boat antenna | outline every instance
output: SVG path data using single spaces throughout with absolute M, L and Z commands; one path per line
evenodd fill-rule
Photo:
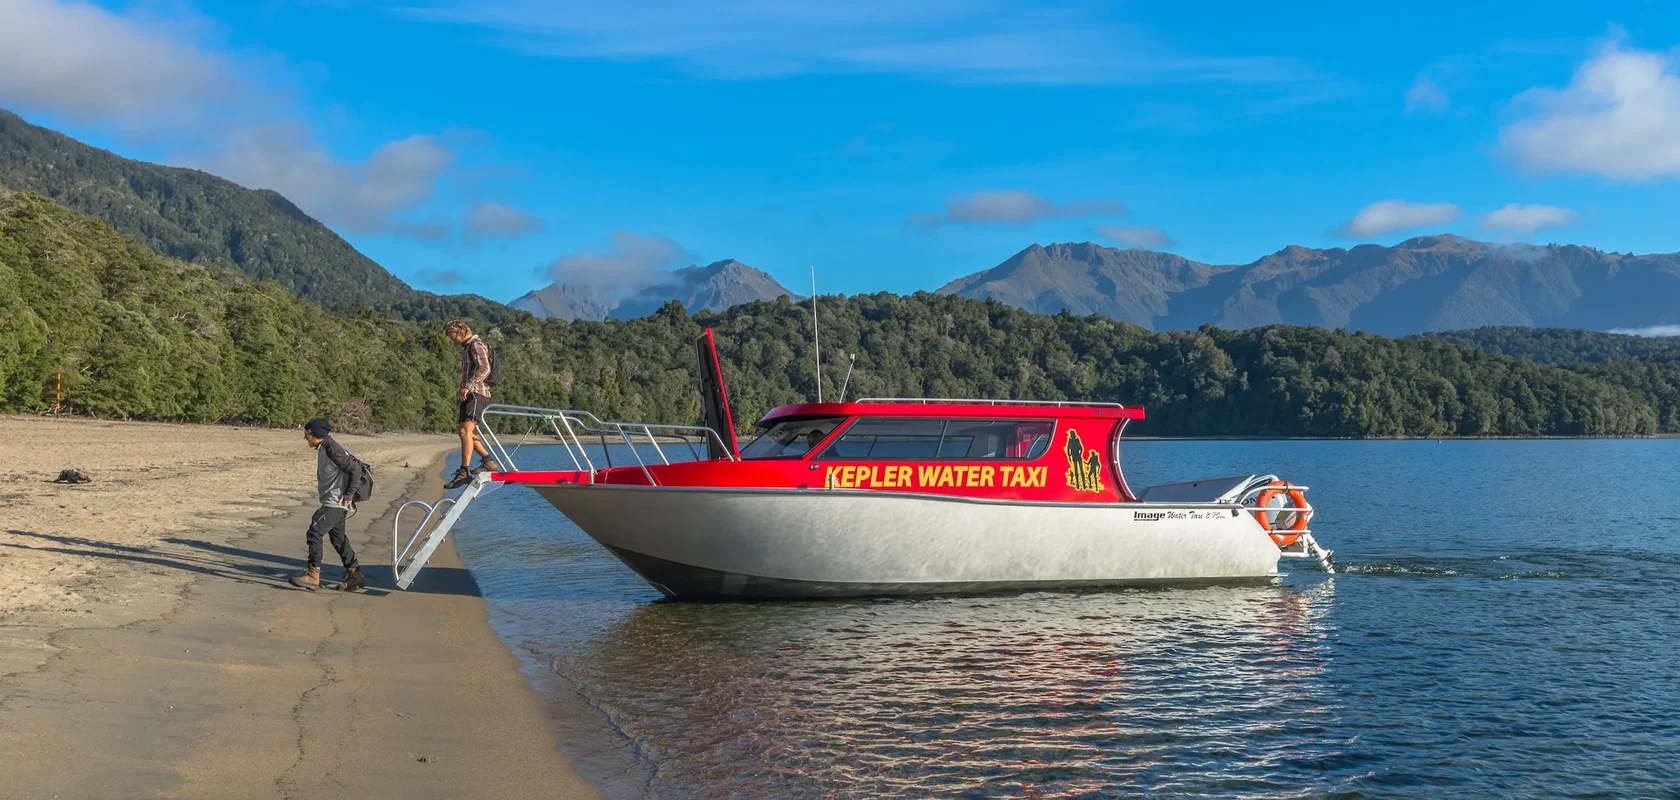
M 852 353 L 849 357 L 848 369 L 845 376 L 840 397 L 839 402 L 845 402 L 845 398 L 850 377 L 855 366 L 856 353 Z
M 811 276 L 812 294 L 811 299 L 813 318 L 813 335 L 815 358 L 816 398 L 818 403 L 822 403 L 822 387 L 820 349 L 820 336 L 818 332 L 817 307 L 817 301 L 814 264 L 811 268 Z

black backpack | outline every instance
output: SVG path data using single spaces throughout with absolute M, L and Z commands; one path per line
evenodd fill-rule
M 349 484 L 346 488 L 346 493 L 352 501 L 359 502 L 368 500 L 374 489 L 374 481 L 372 467 L 351 454 L 351 458 L 356 464 L 356 469 L 350 476 Z
M 486 345 L 486 349 L 489 359 L 489 371 L 485 380 L 486 386 L 494 386 L 499 385 L 502 379 L 501 370 L 499 359 L 495 352 Z

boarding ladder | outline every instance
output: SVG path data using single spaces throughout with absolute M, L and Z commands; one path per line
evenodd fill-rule
M 488 474 L 479 474 L 455 497 L 445 497 L 430 505 L 420 500 L 411 500 L 400 506 L 393 522 L 393 573 L 397 587 L 405 590 L 409 588 L 418 574 L 472 501 L 490 481 Z M 403 512 L 412 507 L 424 509 L 425 516 L 410 536 L 407 544 L 399 546 Z M 443 516 L 432 525 L 441 512 Z
M 623 443 L 651 486 L 658 484 L 635 443 L 641 437 L 658 458 L 657 464 L 672 464 L 665 448 L 674 444 L 683 445 L 695 460 L 719 457 L 735 460 L 734 450 L 726 446 L 719 432 L 707 427 L 633 422 L 605 421 L 586 411 L 495 404 L 488 407 L 478 428 L 485 446 L 506 472 L 518 471 L 512 456 L 527 442 L 530 432 L 511 450 L 504 446 L 488 421 L 493 417 L 533 420 L 537 429 L 546 429 L 544 436 L 554 440 L 532 443 L 563 446 L 575 471 L 587 474 L 590 483 L 600 470 L 615 467 L 608 445 Z M 431 504 L 413 499 L 399 506 L 393 520 L 393 573 L 397 587 L 406 591 L 471 503 L 493 483 L 489 474 L 478 474 L 456 497 L 445 497 Z M 419 524 L 410 530 L 406 543 L 402 539 L 404 514 L 411 508 L 421 509 L 424 515 Z M 589 454 L 588 447 L 599 447 L 602 467 Z

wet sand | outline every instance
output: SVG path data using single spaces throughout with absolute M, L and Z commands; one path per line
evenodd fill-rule
M 307 519 L 313 511 L 314 456 L 297 431 L 0 417 L 6 458 L 0 461 L 0 760 L 5 762 L 0 797 L 300 798 L 311 796 L 412 797 L 598 796 L 556 749 L 554 732 L 528 682 L 488 625 L 486 604 L 450 544 L 443 547 L 409 593 L 393 589 L 389 564 L 391 512 L 402 499 L 440 497 L 440 455 L 451 448 L 452 437 L 424 435 L 340 436 L 342 444 L 375 467 L 377 492 L 350 521 L 349 532 L 370 580 L 365 593 L 301 592 L 284 581 L 302 566 Z M 47 483 L 66 466 L 86 469 L 95 482 L 74 487 Z M 323 578 L 341 577 L 336 555 L 328 546 Z

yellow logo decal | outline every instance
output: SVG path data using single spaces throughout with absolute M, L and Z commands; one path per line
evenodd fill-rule
M 1068 486 L 1078 491 L 1099 492 L 1103 489 L 1101 474 L 1102 466 L 1100 457 L 1096 450 L 1086 450 L 1076 431 L 1069 428 L 1065 451 L 1068 463 L 1066 478 Z

